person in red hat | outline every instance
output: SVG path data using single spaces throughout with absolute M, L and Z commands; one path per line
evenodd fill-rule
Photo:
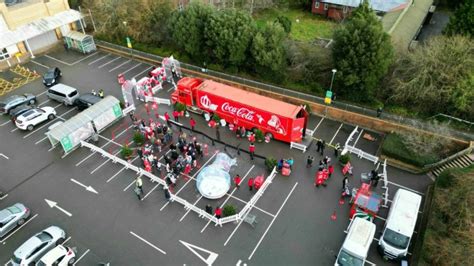
M 192 131 L 194 131 L 196 123 L 196 121 L 191 117 L 189 122 L 191 127 Z
M 252 177 L 250 177 L 248 181 L 249 192 L 250 191 L 254 190 L 253 189 L 254 182 L 254 178 Z
M 218 206 L 215 210 L 215 214 L 216 218 L 220 219 L 222 215 L 222 209 L 219 207 Z
M 334 169 L 333 165 L 329 165 L 328 167 L 329 177 L 331 177 L 334 171 Z
M 237 189 L 241 188 L 240 187 L 241 179 L 240 175 L 236 175 L 234 178 L 234 182 Z

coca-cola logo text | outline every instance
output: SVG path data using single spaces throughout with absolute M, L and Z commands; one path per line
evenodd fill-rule
M 255 112 L 250 110 L 247 108 L 239 108 L 232 106 L 227 102 L 226 102 L 221 106 L 221 110 L 224 112 L 230 113 L 238 117 L 251 121 L 253 121 Z

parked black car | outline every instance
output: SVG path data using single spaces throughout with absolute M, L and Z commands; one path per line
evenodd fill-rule
M 5 99 L 0 101 L 0 114 L 9 114 L 12 109 L 18 106 L 25 104 L 35 104 L 36 102 L 36 96 L 32 94 L 28 93 L 26 93 L 22 95 L 12 95 Z
M 86 94 L 81 94 L 74 102 L 74 106 L 76 106 L 77 107 L 79 111 L 85 110 L 86 109 L 92 105 L 102 100 L 99 96 L 94 95 L 91 93 L 84 93 Z
M 52 86 L 58 83 L 59 80 L 62 75 L 62 73 L 58 67 L 53 67 L 55 68 L 51 68 L 44 74 L 43 79 L 43 84 L 48 87 Z
M 35 106 L 31 105 L 21 105 L 13 109 L 11 109 L 9 114 L 10 114 L 12 122 L 15 122 L 16 118 L 20 115 L 31 109 L 35 108 Z

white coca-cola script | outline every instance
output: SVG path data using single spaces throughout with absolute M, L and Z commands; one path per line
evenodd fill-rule
M 238 117 L 251 121 L 253 121 L 255 112 L 250 110 L 247 108 L 240 108 L 233 106 L 232 106 L 227 102 L 226 102 L 221 106 L 221 110 L 224 112 L 230 113 Z

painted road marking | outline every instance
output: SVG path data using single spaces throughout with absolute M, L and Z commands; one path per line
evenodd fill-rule
M 36 106 L 39 107 L 40 107 L 49 102 L 50 102 L 50 99 L 47 99 L 47 100 Z
M 330 146 L 333 142 L 335 138 L 344 124 L 342 122 L 340 126 L 338 129 L 331 140 L 330 140 L 329 144 Z
M 36 97 L 38 97 L 48 92 L 47 91 L 46 89 L 45 91 L 44 91 L 41 93 L 36 95 Z
M 120 170 L 105 182 L 108 183 L 112 180 L 119 174 L 124 170 L 128 168 L 124 167 Z M 138 160 L 139 156 L 137 156 L 129 163 L 133 163 L 137 158 Z
M 119 65 L 115 67 L 110 70 L 109 69 L 109 73 L 117 69 L 131 61 L 130 59 L 126 61 Z
M 266 235 L 274 222 L 283 208 L 289 198 L 292 194 L 298 184 L 299 183 L 295 183 L 295 184 L 290 192 L 281 206 L 277 212 L 275 217 L 273 219 L 268 227 L 262 236 L 252 252 L 248 258 L 250 261 L 255 252 L 256 251 Z
M 48 55 L 45 55 L 45 57 L 49 58 L 56 61 L 66 65 L 71 66 L 71 64 L 61 60 Z
M 417 191 L 399 184 L 389 181 L 387 181 L 388 183 L 399 187 L 410 191 L 418 194 L 423 196 L 424 194 L 424 193 Z
M 76 61 L 69 65 L 71 65 L 71 66 L 76 64 L 89 58 L 89 57 L 96 56 L 94 55 L 98 54 L 98 52 L 95 52 L 83 58 Z
M 0 125 L 1 126 L 3 126 L 11 122 L 11 120 L 9 120 L 5 122 L 1 124 Z
M 102 164 L 97 167 L 92 171 L 91 172 L 90 174 L 92 174 L 99 169 L 104 165 L 112 159 L 108 158 L 107 160 L 102 163 Z M 115 156 L 122 151 L 120 150 L 122 149 L 117 149 L 119 150 L 112 155 Z M 132 141 L 128 144 L 130 145 L 135 142 L 133 141 Z
M 39 215 L 37 214 L 34 215 L 34 216 L 30 218 L 24 223 L 12 232 L 4 239 L 3 238 L 2 244 L 5 245 L 7 239 L 9 238 L 19 230 L 23 227 L 25 226 Z
M 145 239 L 135 233 L 131 231 L 130 230 L 130 234 L 131 234 L 142 241 L 150 246 L 156 250 L 166 255 L 166 252 L 159 248 L 155 245 L 151 243 Z
M 0 153 L 0 156 L 5 158 L 5 159 L 9 160 L 9 157 L 2 153 Z
M 93 61 L 87 64 L 90 65 L 91 65 L 103 59 L 104 58 L 109 56 L 111 54 L 107 54 L 104 56 L 100 57 L 100 58 Z
M 98 193 L 94 188 L 89 185 L 90 186 L 87 186 L 76 180 L 72 178 L 70 180 L 74 183 L 75 183 L 80 186 L 86 189 L 86 191 L 92 192 L 93 193 L 98 194 Z
M 181 243 L 182 244 L 197 256 L 207 265 L 212 265 L 216 259 L 217 259 L 218 255 L 217 253 L 213 252 L 197 246 L 186 242 L 181 240 L 179 240 Z M 209 254 L 208 258 L 206 259 L 200 254 L 195 250 L 198 250 Z
M 326 117 L 322 117 L 322 118 L 314 129 L 313 132 L 313 133 L 316 132 L 316 131 L 322 123 L 325 118 Z
M 141 200 L 142 201 L 148 197 L 159 185 L 158 183 L 157 185 L 154 185 L 156 186 L 152 188 Z
M 7 194 L 3 195 L 1 198 L 0 196 L 0 200 L 6 199 L 5 198 L 9 195 Z
M 152 69 L 154 67 L 153 66 L 146 68 L 146 69 L 132 77 L 132 79 L 135 78 L 140 75 Z
M 199 170 L 194 173 L 194 175 L 190 178 L 189 179 L 174 195 L 178 195 L 180 191 L 181 191 L 185 188 L 187 184 L 191 182 L 194 178 L 212 159 L 217 155 L 218 151 L 217 151 L 204 163 Z M 169 203 L 170 202 L 166 202 L 162 207 L 160 210 L 161 212 Z
M 35 61 L 36 60 L 31 60 L 32 62 L 42 67 L 49 69 L 50 67 L 47 66 Z
M 138 63 L 138 64 L 129 69 L 124 72 L 121 73 L 124 74 L 124 75 L 130 71 L 141 65 L 142 65 L 142 63 Z
M 129 188 L 137 181 L 136 180 L 132 181 L 125 189 L 124 187 L 123 191 L 129 190 L 127 189 Z
M 120 59 L 122 58 L 120 56 L 112 60 L 107 62 L 108 63 L 105 63 L 102 65 L 98 67 L 100 69 L 104 67 L 105 66 L 106 66 L 111 63 Z
M 233 190 L 230 194 L 226 199 L 221 205 L 220 208 L 224 208 L 223 207 L 226 203 L 232 196 L 233 194 L 236 190 L 235 186 Z M 255 166 L 256 165 L 252 165 L 252 166 L 247 172 L 243 178 L 241 184 L 246 178 L 251 171 Z M 206 225 L 205 225 L 201 231 L 202 234 L 203 232 L 211 222 L 211 220 L 210 219 Z M 190 211 L 189 209 L 188 212 Z
M 188 209 L 188 211 L 181 217 L 179 221 L 182 222 L 183 220 L 191 210 L 192 209 Z M 203 197 L 202 194 L 193 204 L 194 207 Z
M 71 236 L 70 236 L 61 244 L 66 244 L 71 238 Z
M 85 255 L 89 253 L 90 250 L 88 248 L 75 262 L 73 265 L 76 265 Z
M 361 136 L 364 130 L 362 128 L 361 131 L 356 139 L 356 140 L 353 145 L 353 147 L 355 147 Z
M 72 214 L 64 209 L 58 206 L 57 204 L 58 203 L 47 199 L 45 199 L 46 203 L 48 204 L 50 208 L 56 208 L 62 212 L 70 217 L 72 216 Z

